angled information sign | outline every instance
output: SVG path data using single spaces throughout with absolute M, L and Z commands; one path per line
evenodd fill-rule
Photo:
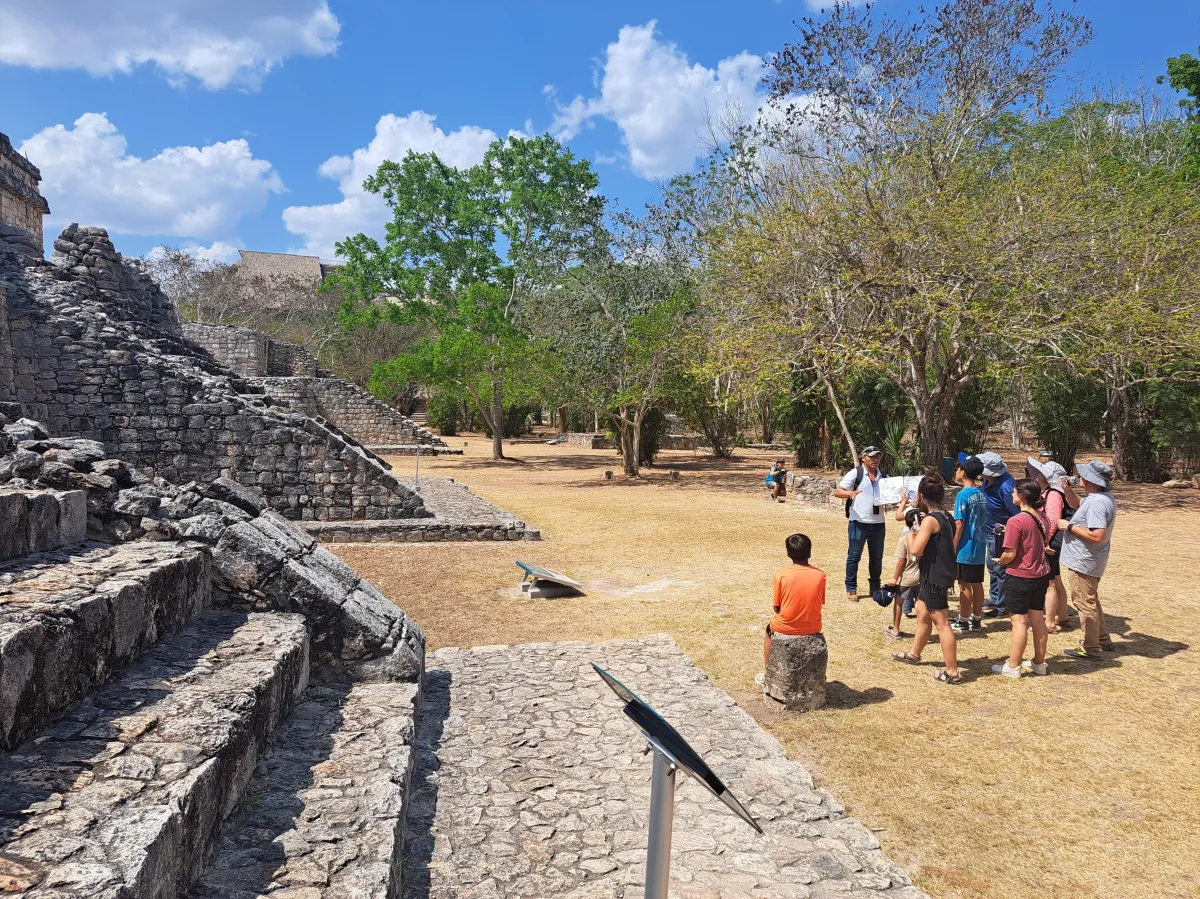
M 646 877 L 645 899 L 666 899 L 668 891 L 669 867 L 674 800 L 675 771 L 682 770 L 703 786 L 757 832 L 763 834 L 761 827 L 700 756 L 671 725 L 620 681 L 593 662 L 595 671 L 624 703 L 623 713 L 636 724 L 654 752 Z

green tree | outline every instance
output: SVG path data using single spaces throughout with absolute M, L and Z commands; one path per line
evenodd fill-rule
M 572 267 L 603 250 L 603 198 L 597 195 L 598 180 L 587 161 L 578 159 L 550 135 L 494 141 L 479 164 L 463 171 L 446 164 L 434 153 L 408 153 L 402 162 L 385 161 L 363 187 L 385 199 L 392 213 L 383 244 L 361 233 L 338 244 L 338 252 L 347 262 L 330 281 L 347 292 L 341 318 L 349 326 L 386 320 L 399 323 L 424 322 L 433 334 L 407 355 L 379 368 L 376 384 L 409 377 L 463 389 L 471 396 L 493 437 L 493 459 L 503 458 L 505 392 L 520 389 L 520 378 L 532 370 L 537 347 L 529 339 L 527 322 L 534 316 L 541 297 L 553 294 Z
M 688 362 L 687 328 L 697 304 L 690 288 L 691 276 L 685 259 L 677 253 L 670 226 L 666 228 L 652 215 L 637 221 L 627 214 L 618 216 L 606 255 L 573 269 L 553 297 L 546 297 L 535 331 L 550 347 L 554 381 L 569 393 L 572 402 L 585 407 L 610 421 L 618 435 L 626 475 L 637 478 L 643 458 L 641 443 L 648 416 L 679 393 Z

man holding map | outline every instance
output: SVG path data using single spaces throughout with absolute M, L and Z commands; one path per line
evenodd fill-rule
M 869 594 L 880 589 L 886 531 L 883 509 L 884 503 L 880 493 L 880 480 L 886 476 L 880 471 L 881 449 L 869 445 L 862 451 L 860 463 L 843 477 L 832 494 L 836 498 L 846 500 L 846 512 L 848 519 L 848 549 L 845 580 L 847 600 L 858 602 L 857 578 L 859 563 L 865 546 L 868 551 Z

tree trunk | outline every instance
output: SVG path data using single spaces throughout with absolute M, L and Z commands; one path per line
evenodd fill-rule
M 502 443 L 504 427 L 503 396 L 503 383 L 499 377 L 493 380 L 493 392 L 491 409 L 492 446 L 493 460 L 502 460 L 504 456 Z
M 1108 421 L 1110 428 L 1114 475 L 1120 479 L 1128 479 L 1132 477 L 1133 460 L 1131 456 L 1131 413 L 1126 391 L 1109 386 L 1106 388 L 1108 411 Z
M 838 401 L 830 378 L 824 374 L 823 379 L 829 400 L 839 421 L 843 435 L 851 452 L 853 462 L 857 464 L 859 457 L 858 448 L 848 428 L 841 406 Z
M 564 405 L 559 407 L 557 411 L 558 423 L 558 431 L 560 435 L 566 435 L 568 428 L 568 407 Z
M 772 407 L 769 398 L 764 397 L 760 401 L 759 405 L 762 442 L 768 444 L 772 442 L 773 432 L 771 418 Z
M 616 422 L 618 428 L 624 473 L 629 477 L 639 477 L 638 451 L 640 447 L 638 442 L 637 427 L 629 420 L 627 408 L 622 408 Z
M 953 410 L 952 404 L 944 398 L 941 403 L 918 402 L 910 396 L 914 409 L 919 431 L 919 443 L 921 454 L 921 462 L 924 467 L 936 470 L 940 468 L 941 460 L 945 455 L 949 440 L 950 420 Z

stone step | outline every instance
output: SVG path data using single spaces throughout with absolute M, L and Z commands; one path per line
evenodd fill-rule
M 308 684 L 308 634 L 301 616 L 209 611 L 193 625 L 155 646 L 126 674 L 66 713 L 56 724 L 0 760 L 0 890 L 35 899 L 174 899 L 185 895 L 202 868 L 206 848 L 220 820 L 233 811 L 267 741 Z
M 417 684 L 383 683 L 336 687 L 314 687 L 281 729 L 247 789 L 239 811 L 224 824 L 211 859 L 193 893 L 193 899 L 257 899 L 266 895 L 303 897 L 309 899 L 386 899 L 400 895 L 402 840 L 413 761 L 414 715 L 420 692 Z
M 170 541 L 137 541 L 116 546 L 93 543 L 71 549 L 33 555 L 0 565 L 0 749 L 11 749 L 35 734 L 73 702 L 82 699 L 164 637 L 179 630 L 211 603 L 211 567 L 208 555 L 196 546 Z
M 86 492 L 81 490 L 62 491 L 49 489 L 24 490 L 0 490 L 0 562 L 83 542 L 86 538 L 87 519 Z

